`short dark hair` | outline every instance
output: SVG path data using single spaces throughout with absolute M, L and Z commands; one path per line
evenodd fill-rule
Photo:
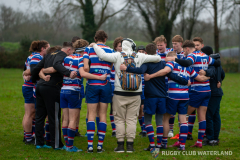
M 63 47 L 62 48 L 70 47 L 73 48 L 73 46 L 71 42 L 63 42 Z
M 82 38 L 79 38 L 81 37 L 76 36 L 74 36 L 71 41 L 73 43 Z
M 167 57 L 170 57 L 177 56 L 177 53 L 175 51 L 171 51 L 167 53 Z
M 151 43 L 146 46 L 146 50 L 147 54 L 152 55 L 156 54 L 157 46 L 155 44 Z
M 119 36 L 121 37 L 117 37 L 114 41 L 113 46 L 114 50 L 116 50 L 118 44 L 122 42 L 123 38 L 124 37 Z
M 185 48 L 187 47 L 191 48 L 195 48 L 195 43 L 194 45 L 193 41 L 189 40 L 185 40 L 185 42 L 184 42 L 182 47 Z
M 203 43 L 203 39 L 200 37 L 196 37 L 192 39 L 194 40 L 192 41 L 197 41 L 201 43 L 202 45 Z
M 58 50 L 61 50 L 63 48 L 60 46 L 55 46 L 53 47 L 49 47 L 47 50 L 47 54 L 52 53 Z
M 100 30 L 98 31 L 97 31 L 94 38 L 96 42 L 103 42 L 106 41 L 104 40 L 108 38 L 108 37 L 105 31 L 101 30 Z

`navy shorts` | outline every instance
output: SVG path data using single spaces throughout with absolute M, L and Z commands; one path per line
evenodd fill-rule
M 189 105 L 195 108 L 199 108 L 199 106 L 205 106 L 207 107 L 211 96 L 211 92 L 204 92 L 190 91 L 189 94 L 189 99 L 190 97 L 189 104 Z
M 144 88 L 142 91 L 141 100 L 144 100 L 145 99 L 144 92 Z
M 81 88 L 80 94 L 81 98 L 84 98 L 85 96 L 84 89 L 84 85 L 82 85 Z
M 30 87 L 22 86 L 22 91 L 25 102 L 26 103 L 35 103 L 35 101 L 33 95 L 33 87 Z
M 98 102 L 105 103 L 112 103 L 112 91 L 110 82 L 107 83 L 107 84 L 103 86 L 97 85 L 88 85 L 87 89 L 86 98 L 87 103 L 100 103 Z
M 165 114 L 166 112 L 166 98 L 145 98 L 144 103 L 144 113 L 150 114 L 152 115 L 157 113 L 158 114 Z
M 61 90 L 60 97 L 60 108 L 78 109 L 81 109 L 82 97 L 80 95 L 82 94 L 78 91 L 68 90 Z
M 175 113 L 178 112 L 178 114 L 187 114 L 187 112 L 189 100 L 172 100 L 174 99 L 167 98 L 166 112 L 172 115 L 173 115 L 177 114 Z

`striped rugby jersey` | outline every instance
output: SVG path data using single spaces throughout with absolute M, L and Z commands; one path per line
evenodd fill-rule
M 110 81 L 112 89 L 112 96 L 114 95 L 113 91 L 114 93 L 114 87 L 115 89 L 114 85 L 115 79 L 115 71 L 114 64 L 113 64 L 110 75 Z
M 178 54 L 177 55 L 178 60 L 179 59 L 183 59 L 184 57 L 184 51 L 182 51 Z
M 30 65 L 34 65 L 32 64 L 37 65 L 43 58 L 43 57 L 40 53 L 36 53 L 35 56 L 34 54 L 30 62 Z M 38 81 L 37 80 L 35 86 L 34 84 L 33 93 L 34 97 L 36 97 L 36 93 L 35 92 L 37 84 Z
M 161 56 L 161 61 L 165 61 L 166 56 L 168 52 L 173 51 L 173 49 L 171 48 L 166 48 L 165 52 L 161 53 L 157 48 L 156 53 L 156 54 Z
M 105 85 L 110 81 L 111 63 L 106 61 L 101 60 L 97 55 L 92 47 L 87 47 L 84 52 L 83 60 L 84 58 L 89 59 L 90 63 L 90 68 L 89 73 L 100 76 L 106 73 L 107 73 L 107 79 L 103 81 L 99 80 L 92 79 L 88 79 L 88 84 L 91 85 Z M 113 53 L 114 51 L 114 50 L 107 46 L 103 44 L 96 44 L 99 46 L 107 53 Z
M 192 67 L 198 74 L 201 69 L 202 69 L 206 71 L 208 69 L 208 65 L 210 65 L 214 64 L 215 60 L 210 57 L 204 53 L 199 51 L 195 51 L 195 52 L 188 54 L 186 60 L 191 60 L 192 62 L 191 68 Z M 200 82 L 194 79 L 195 78 L 190 78 L 191 80 L 191 90 L 193 90 L 199 92 L 209 92 L 211 91 L 209 83 L 209 80 L 208 80 L 204 82 Z
M 34 52 L 31 52 L 33 53 L 29 56 L 28 57 L 26 61 L 25 60 L 25 65 L 26 69 L 30 69 L 30 64 L 32 57 L 36 54 L 38 53 Z M 28 87 L 34 87 L 34 83 L 33 85 L 31 78 L 29 81 L 24 80 L 24 82 L 23 86 Z
M 170 79 L 168 79 L 168 97 L 175 100 L 189 100 L 189 95 L 188 90 L 189 90 L 187 85 L 181 85 Z M 177 74 L 179 76 L 188 80 L 190 79 L 190 77 L 194 79 L 195 78 L 199 75 L 194 71 L 195 70 L 191 67 L 183 67 L 176 62 L 170 61 L 166 63 L 166 66 L 170 67 L 172 71 L 172 73 Z
M 76 71 L 78 76 L 73 79 L 69 78 L 71 77 L 64 76 L 63 79 L 63 85 L 61 89 L 62 90 L 66 90 L 81 91 L 82 83 L 81 77 L 79 71 L 80 62 L 82 62 L 83 57 L 79 54 L 73 54 L 66 57 L 65 58 L 63 62 L 63 66 L 69 70 L 72 71 Z

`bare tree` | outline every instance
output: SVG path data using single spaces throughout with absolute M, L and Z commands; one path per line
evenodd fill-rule
M 132 6 L 133 5 L 137 9 L 143 18 L 147 26 L 148 34 L 150 35 L 151 39 L 152 40 L 156 39 L 154 38 L 160 35 L 164 35 L 168 41 L 168 45 L 170 44 L 169 41 L 171 37 L 172 30 L 173 24 L 177 16 L 180 12 L 181 8 L 185 2 L 185 0 L 147 0 L 149 1 L 141 0 L 133 0 Z
M 116 11 L 112 13 L 108 13 L 107 10 L 108 9 L 110 0 L 100 0 L 102 1 L 96 0 L 49 0 L 49 3 L 55 8 L 54 11 L 54 15 L 57 15 L 59 12 L 66 11 L 62 18 L 63 18 L 70 15 L 69 14 L 76 12 L 81 12 L 83 16 L 79 16 L 79 20 L 81 23 L 80 27 L 82 28 L 82 32 L 83 38 L 91 42 L 92 41 L 96 31 L 101 27 L 103 23 L 105 23 L 107 19 L 114 16 L 124 10 L 128 5 L 130 1 L 130 0 L 123 1 L 125 2 L 124 6 Z M 42 1 L 38 0 L 25 0 L 31 3 L 29 4 L 42 4 Z M 99 6 L 100 8 L 100 13 L 98 13 L 94 12 L 98 9 Z M 98 14 L 99 18 L 95 19 L 96 14 Z

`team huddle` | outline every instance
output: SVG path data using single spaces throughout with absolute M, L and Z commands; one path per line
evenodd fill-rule
M 71 42 L 64 42 L 62 46 L 51 47 L 47 41 L 33 41 L 29 51 L 33 53 L 26 60 L 23 74 L 24 82 L 22 90 L 25 101 L 25 114 L 23 118 L 24 140 L 25 144 L 36 144 L 36 149 L 47 148 L 52 148 L 56 150 L 65 150 L 69 152 L 78 152 L 82 150 L 74 146 L 74 136 L 83 136 L 78 132 L 79 127 L 80 113 L 83 97 L 87 106 L 86 124 L 87 128 L 86 135 L 88 142 L 87 153 L 93 153 L 93 142 L 95 130 L 98 136 L 97 153 L 105 152 L 103 145 L 107 127 L 107 115 L 108 103 L 111 107 L 110 116 L 112 131 L 112 136 L 117 138 L 117 146 L 113 151 L 119 153 L 126 152 L 130 153 L 134 152 L 134 141 L 136 134 L 137 120 L 141 127 L 140 136 L 149 138 L 149 142 L 143 150 L 151 152 L 152 156 L 156 158 L 159 154 L 160 150 L 168 148 L 168 136 L 179 140 L 169 147 L 176 147 L 180 150 L 185 150 L 186 140 L 193 140 L 192 133 L 197 112 L 199 125 L 197 142 L 190 147 L 198 147 L 202 149 L 202 145 L 217 145 L 219 141 L 219 134 L 221 125 L 219 111 L 222 94 L 221 83 L 225 76 L 223 72 L 218 54 L 214 54 L 211 47 L 203 45 L 203 40 L 199 37 L 183 42 L 183 38 L 179 35 L 173 36 L 172 41 L 173 48 L 166 48 L 167 42 L 164 36 L 156 37 L 154 41 L 146 46 L 137 46 L 132 39 L 119 37 L 114 40 L 113 49 L 105 45 L 108 37 L 104 31 L 98 30 L 94 36 L 95 43 L 90 43 L 78 37 L 73 37 Z M 174 121 L 176 113 L 178 113 L 179 133 L 174 138 L 173 131 Z M 154 129 L 152 125 L 152 118 L 155 114 L 156 130 L 156 136 L 154 136 Z M 84 91 L 83 79 L 87 79 Z M 61 139 L 63 134 L 65 146 Z M 61 123 L 61 108 L 62 110 L 62 126 Z M 126 151 L 124 146 L 126 138 Z

